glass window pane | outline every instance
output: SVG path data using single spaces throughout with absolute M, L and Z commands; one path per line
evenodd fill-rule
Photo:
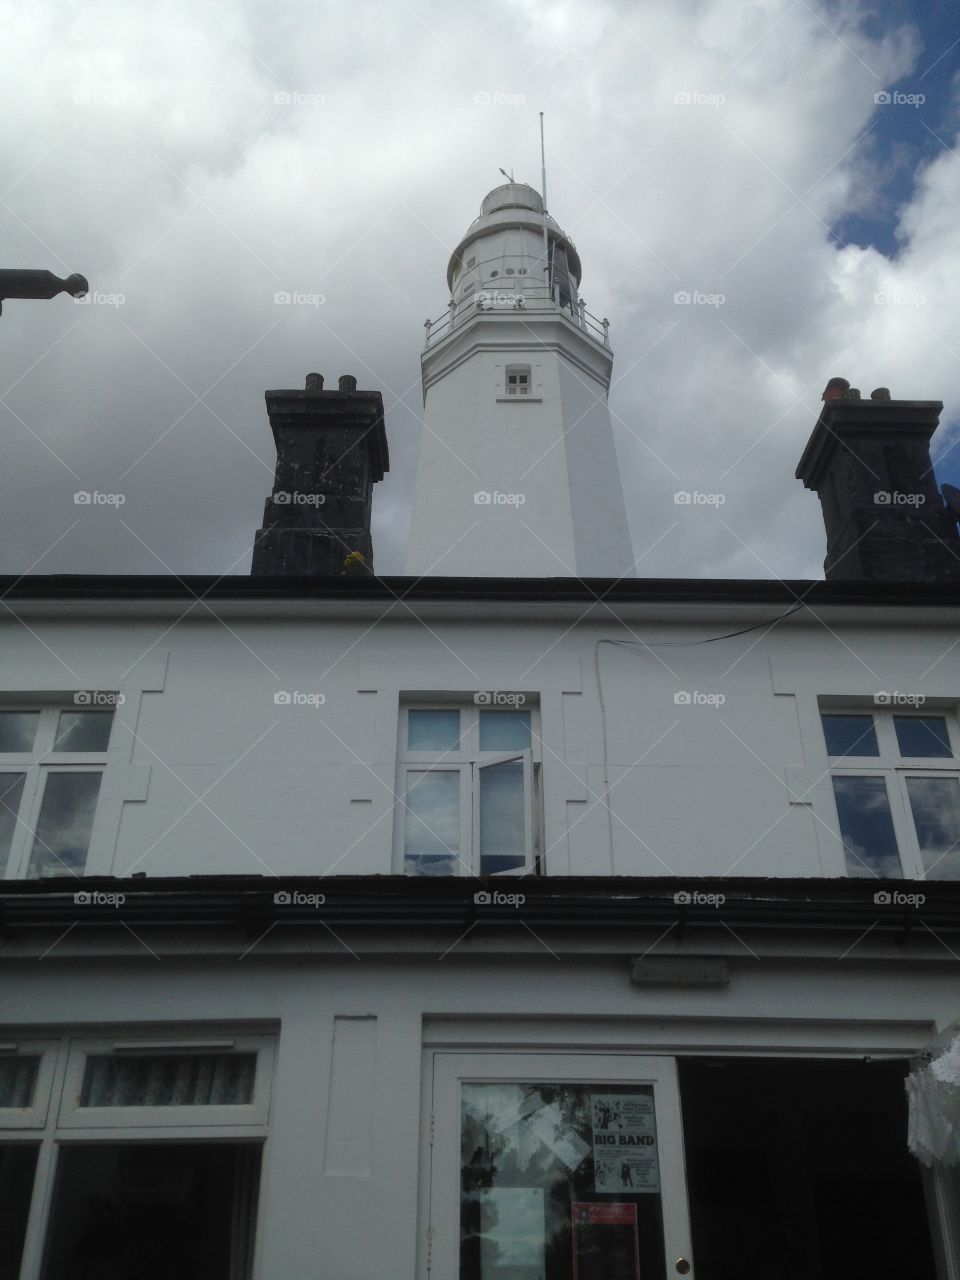
M 32 1194 L 38 1149 L 34 1143 L 0 1143 L 0 1280 L 17 1280 L 20 1274 L 21 1261 Z
M 526 807 L 524 793 L 524 771 L 522 761 L 511 761 L 479 768 L 479 829 L 481 874 L 490 874 L 522 868 L 525 864 L 525 835 Z
M 894 721 L 898 743 L 901 755 L 907 757 L 950 758 L 952 754 L 946 723 L 943 717 L 933 717 L 895 716 Z
M 179 1055 L 167 1054 L 143 1055 L 91 1055 L 87 1057 L 80 1101 L 80 1107 L 237 1105 L 251 1103 L 254 1095 L 256 1053 L 196 1053 Z
M 35 878 L 82 873 L 86 860 L 101 777 L 99 772 L 51 772 L 47 774 L 28 874 L 28 878 Z
M 16 827 L 19 807 L 26 775 L 21 773 L 0 773 L 0 874 L 8 856 L 12 840 Z
M 0 1060 L 0 1108 L 29 1108 L 32 1104 L 40 1060 L 39 1055 L 19 1056 L 4 1056 Z
M 408 873 L 446 875 L 457 874 L 457 856 L 460 850 L 460 770 L 435 770 L 407 773 L 407 789 L 404 799 L 405 869 Z
M 111 730 L 114 711 L 98 711 L 60 712 L 54 750 L 68 752 L 101 752 L 106 751 Z
M 846 715 L 824 714 L 821 716 L 828 754 L 832 756 L 878 756 L 879 752 L 872 715 Z
M 410 709 L 408 715 L 407 749 L 411 751 L 454 752 L 459 750 L 460 728 L 460 710 L 418 710 Z
M 653 1090 L 650 1085 L 485 1083 L 463 1082 L 461 1098 L 461 1157 L 460 1280 L 570 1280 L 572 1273 L 584 1280 L 665 1276 L 665 1266 L 657 1130 Z
M 921 852 L 925 874 L 931 878 L 956 880 L 960 878 L 960 781 L 956 777 L 938 778 L 909 777 L 907 781 L 907 788 Z
M 39 711 L 0 711 L 0 752 L 32 752 L 39 720 Z
M 63 1144 L 59 1150 L 42 1276 L 44 1280 L 167 1280 L 247 1280 L 251 1276 L 260 1154 L 255 1144 L 202 1142 L 128 1143 L 102 1141 L 87 1145 Z
M 481 751 L 525 750 L 531 747 L 530 711 L 480 711 L 479 746 Z
M 902 872 L 884 778 L 878 777 L 833 776 L 833 783 L 848 875 L 861 877 L 902 878 Z

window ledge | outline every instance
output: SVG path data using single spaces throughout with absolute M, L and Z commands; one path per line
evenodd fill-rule
M 542 397 L 526 396 L 499 396 L 495 399 L 499 403 L 542 403 Z

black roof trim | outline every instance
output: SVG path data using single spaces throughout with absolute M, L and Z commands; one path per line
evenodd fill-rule
M 960 882 L 895 880 L 744 878 L 529 877 L 491 880 L 394 876 L 322 877 L 197 876 L 182 878 L 86 878 L 79 880 L 5 881 L 0 888 L 0 933 L 19 927 L 116 924 L 119 920 L 144 925 L 263 928 L 270 923 L 406 930 L 514 923 L 580 930 L 677 924 L 681 930 L 726 928 L 785 932 L 853 929 L 922 937 L 960 933 Z M 295 894 L 323 895 L 324 903 L 296 902 Z M 723 894 L 721 905 L 698 896 Z M 877 893 L 889 894 L 890 903 L 876 902 Z
M 210 601 L 309 600 L 391 601 L 400 598 L 413 601 L 595 602 L 599 597 L 608 603 L 703 603 L 791 605 L 801 601 L 814 605 L 960 606 L 960 595 L 955 584 L 890 582 L 722 579 L 626 578 L 621 579 L 436 577 L 325 577 L 125 575 L 27 575 L 0 577 L 0 597 L 9 600 L 84 600 L 88 601 L 189 600 L 202 598 Z

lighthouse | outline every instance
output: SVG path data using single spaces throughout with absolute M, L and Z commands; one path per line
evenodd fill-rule
M 437 321 L 428 321 L 421 360 L 424 412 L 407 566 L 410 575 L 617 578 L 635 571 L 608 406 L 613 359 L 607 322 L 589 313 L 580 295 L 581 261 L 572 241 L 545 211 L 541 195 L 527 184 L 512 181 L 494 188 L 482 202 L 480 214 L 453 250 L 447 267 L 448 307 Z

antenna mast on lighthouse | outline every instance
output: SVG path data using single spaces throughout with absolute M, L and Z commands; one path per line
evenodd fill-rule
M 547 221 L 547 195 L 545 165 L 544 127 L 544 114 L 541 110 L 539 114 L 540 121 L 542 201 L 543 207 L 543 247 L 544 267 L 546 291 L 548 298 L 552 297 L 550 274 L 549 251 Z

